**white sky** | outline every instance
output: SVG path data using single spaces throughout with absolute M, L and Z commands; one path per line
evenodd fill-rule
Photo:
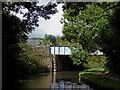
M 35 31 L 31 31 L 33 32 L 28 35 L 31 39 L 31 37 L 36 38 L 40 38 L 38 37 L 42 38 L 46 35 L 44 34 L 49 34 L 57 36 L 62 36 L 63 35 L 62 32 L 62 28 L 63 26 L 60 22 L 60 21 L 62 17 L 63 12 L 62 9 L 62 5 L 64 4 L 58 4 L 57 7 L 58 13 L 57 13 L 53 15 L 50 16 L 52 17 L 48 20 L 43 19 L 45 18 L 40 17 L 39 22 L 39 27 L 36 28 Z

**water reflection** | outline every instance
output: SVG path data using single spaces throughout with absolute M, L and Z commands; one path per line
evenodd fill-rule
M 78 77 L 79 79 L 78 74 L 80 72 L 72 71 L 68 71 L 62 72 L 64 71 L 60 72 L 54 72 L 53 75 L 52 81 L 53 79 L 53 81 L 51 85 L 51 90 L 55 90 L 53 89 L 57 90 L 57 89 L 61 90 L 59 89 L 65 90 L 63 89 L 67 90 L 65 89 L 74 90 L 79 90 L 77 89 L 82 90 L 82 89 L 85 90 L 94 90 L 90 88 L 89 85 L 83 84 L 85 83 L 80 83 Z
M 61 81 L 51 84 L 51 88 L 60 88 L 64 89 L 62 88 L 67 89 L 65 88 L 73 89 L 77 89 L 75 88 L 80 89 L 86 89 L 89 90 L 87 89 L 91 90 L 93 89 L 89 89 L 89 86 L 85 84 L 82 84 L 80 85 L 76 83 L 71 83 L 73 82 L 67 81 L 61 80 Z
M 19 87 L 22 88 L 50 88 L 50 86 L 52 83 L 52 73 L 40 73 L 42 74 L 35 75 L 31 75 L 21 80 L 19 80 Z
M 61 72 L 55 72 L 51 73 L 53 72 L 49 73 L 43 73 L 36 75 L 32 75 L 27 77 L 23 79 L 21 79 L 18 81 L 20 89 L 21 88 L 48 88 L 52 90 L 54 89 L 55 90 L 60 89 L 58 90 L 62 89 L 63 90 L 67 88 L 74 90 L 74 89 L 77 90 L 77 89 L 82 90 L 82 89 L 85 90 L 94 90 L 90 88 L 89 85 L 87 85 L 83 83 L 79 82 L 78 75 L 79 72 L 75 71 L 63 71 Z

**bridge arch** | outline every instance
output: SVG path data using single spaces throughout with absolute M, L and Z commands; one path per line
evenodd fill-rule
M 52 66 L 55 66 L 54 71 L 71 71 L 79 70 L 81 67 L 73 64 L 73 60 L 69 58 L 69 55 L 55 55 L 55 64 Z M 55 70 L 55 69 L 56 69 L 57 70 Z
M 52 70 L 55 71 L 67 71 L 78 70 L 82 67 L 75 65 L 73 65 L 73 60 L 69 58 L 69 54 L 70 56 L 72 54 L 70 49 L 68 49 L 70 48 L 66 46 L 62 47 L 64 46 L 60 47 L 56 47 L 52 46 L 51 48 L 50 46 L 50 53 L 54 55 L 52 62 Z

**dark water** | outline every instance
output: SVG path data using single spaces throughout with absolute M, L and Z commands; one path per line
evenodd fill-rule
M 18 89 L 19 88 L 21 90 L 23 89 L 21 88 L 23 88 L 36 89 L 34 88 L 44 89 L 48 88 L 50 90 L 67 90 L 65 89 L 70 90 L 99 90 L 95 88 L 95 85 L 89 85 L 89 83 L 85 83 L 84 81 L 80 81 L 79 78 L 78 71 L 63 71 L 61 72 L 42 73 L 37 75 L 32 75 L 28 76 L 23 79 L 20 79 L 16 81 L 16 85 Z M 98 89 L 101 90 L 103 89 Z

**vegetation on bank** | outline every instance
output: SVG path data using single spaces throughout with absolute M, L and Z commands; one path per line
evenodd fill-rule
M 110 75 L 105 75 L 109 73 L 108 72 L 104 72 L 104 69 L 102 68 L 98 69 L 100 68 L 97 69 L 90 69 L 82 71 L 79 73 L 79 79 L 85 79 L 90 81 L 100 86 L 111 89 L 115 89 L 119 90 L 120 88 L 120 78 L 118 77 L 114 78 L 114 79 L 109 76 Z
M 3 2 L 2 5 L 2 30 L 3 28 L 2 37 L 2 59 L 2 72 L 3 78 L 2 76 L 3 84 L 3 90 L 7 86 L 6 82 L 11 82 L 22 75 L 23 75 L 48 71 L 48 68 L 40 62 L 41 58 L 44 58 L 45 55 L 36 53 L 37 52 L 33 50 L 31 46 L 28 46 L 24 43 L 26 43 L 28 38 L 28 34 L 32 32 L 35 28 L 39 26 L 39 17 L 41 17 L 47 20 L 47 19 L 51 19 L 50 18 L 51 13 L 52 15 L 56 13 L 57 11 L 56 6 L 58 6 L 54 3 L 49 3 L 45 5 L 40 6 L 36 3 L 38 2 Z M 24 18 L 25 19 L 17 17 L 14 13 L 14 15 L 11 12 L 23 14 L 22 15 Z M 22 9 L 26 9 L 26 12 L 23 13 Z
M 29 74 L 39 73 L 43 72 L 50 71 L 48 67 L 45 65 L 44 65 L 42 60 L 47 57 L 51 57 L 52 56 L 45 54 L 47 53 L 39 53 L 31 46 L 26 43 L 25 44 L 23 43 L 19 43 L 19 45 L 22 49 L 22 51 L 20 53 L 20 58 L 18 60 L 19 63 L 16 68 L 18 69 L 16 71 L 19 75 L 19 73 L 23 74 L 21 73 L 26 74 L 24 73 Z
M 120 44 L 120 34 L 119 30 L 120 18 L 120 2 L 110 3 L 71 3 L 67 2 L 63 7 L 64 14 L 63 15 L 62 23 L 64 23 L 63 32 L 64 36 L 61 38 L 57 37 L 56 44 L 56 46 L 65 45 L 69 43 L 77 43 L 76 47 L 74 46 L 72 53 L 73 53 L 71 57 L 73 60 L 75 65 L 76 64 L 81 64 L 86 68 L 106 68 L 112 73 L 120 75 L 120 48 L 119 50 Z M 9 81 L 11 81 L 6 79 L 15 79 L 13 78 L 18 76 L 16 75 L 21 75 L 37 73 L 46 71 L 50 71 L 48 69 L 41 61 L 46 55 L 47 54 L 41 54 L 36 52 L 32 47 L 25 44 L 26 41 L 28 37 L 27 34 L 33 31 L 38 26 L 38 17 L 40 16 L 46 19 L 49 19 L 51 14 L 55 14 L 57 12 L 56 8 L 56 4 L 48 3 L 47 5 L 37 6 L 37 3 L 31 3 L 33 2 L 26 3 L 20 2 L 12 3 L 8 3 L 6 2 L 2 4 L 3 34 L 3 38 L 2 36 L 3 42 L 2 41 L 3 51 L 3 66 L 3 82 L 6 88 L 5 82 Z M 116 81 L 107 80 L 106 77 L 102 77 L 98 75 L 94 75 L 93 73 L 94 69 L 90 71 L 84 71 L 79 74 L 81 74 L 99 83 L 103 83 L 102 85 L 106 85 L 105 83 L 108 82 L 107 86 L 106 87 L 114 86 L 119 87 Z M 27 18 L 24 20 L 22 20 L 17 17 L 13 15 L 11 15 L 11 11 L 12 11 L 16 13 L 21 12 L 21 8 L 25 8 L 29 11 L 25 13 L 23 13 L 23 16 Z M 107 57 L 100 57 L 94 56 L 96 57 L 90 57 L 89 55 L 90 53 L 96 51 L 94 50 L 99 49 L 103 51 L 106 56 Z M 50 41 L 49 41 L 45 43 L 49 45 L 51 45 Z M 110 81 L 113 85 L 108 85 Z
M 120 42 L 120 32 L 119 28 L 120 24 L 120 2 L 104 2 L 106 3 L 101 2 L 97 3 L 79 2 L 66 2 L 64 6 L 63 7 L 63 13 L 64 11 L 63 17 L 61 21 L 60 22 L 64 24 L 62 33 L 63 31 L 64 38 L 70 42 L 74 41 L 74 42 L 78 44 L 73 48 L 72 49 L 73 52 L 72 53 L 73 55 L 71 56 L 74 61 L 75 64 L 80 64 L 87 63 L 86 61 L 86 57 L 87 59 L 89 53 L 96 51 L 94 50 L 98 50 L 102 51 L 107 58 L 108 61 L 107 61 L 105 65 L 108 70 L 112 73 L 119 75 L 120 75 L 120 66 L 120 43 L 117 42 Z
M 111 3 L 107 2 L 105 3 L 101 2 L 90 3 L 82 2 L 84 3 L 79 2 L 81 3 L 72 2 L 72 3 L 68 2 L 67 1 L 63 7 L 63 13 L 64 11 L 63 17 L 61 21 L 61 23 L 64 23 L 63 31 L 64 37 L 67 40 L 71 43 L 73 41 L 77 44 L 72 47 L 70 47 L 72 52 L 72 55 L 69 56 L 72 58 L 74 64 L 81 65 L 85 68 L 83 69 L 90 69 L 81 72 L 79 73 L 83 75 L 82 76 L 86 77 L 90 80 L 103 86 L 104 87 L 112 88 L 116 89 L 120 89 L 120 82 L 116 80 L 111 79 L 108 75 L 112 74 L 120 76 L 120 49 L 120 43 L 117 42 L 120 42 L 120 32 L 119 28 L 120 24 L 120 2 L 115 2 Z M 105 56 L 91 56 L 90 54 L 96 51 L 97 50 L 99 50 L 103 52 Z M 100 68 L 104 68 L 104 73 L 100 74 L 99 69 Z M 102 75 L 104 76 L 99 76 Z
M 87 68 L 91 69 L 96 68 L 94 69 L 105 68 L 106 70 L 106 66 L 105 66 L 108 60 L 105 58 L 108 58 L 103 55 L 89 55 L 86 59 L 87 64 L 84 64 L 84 67 Z

